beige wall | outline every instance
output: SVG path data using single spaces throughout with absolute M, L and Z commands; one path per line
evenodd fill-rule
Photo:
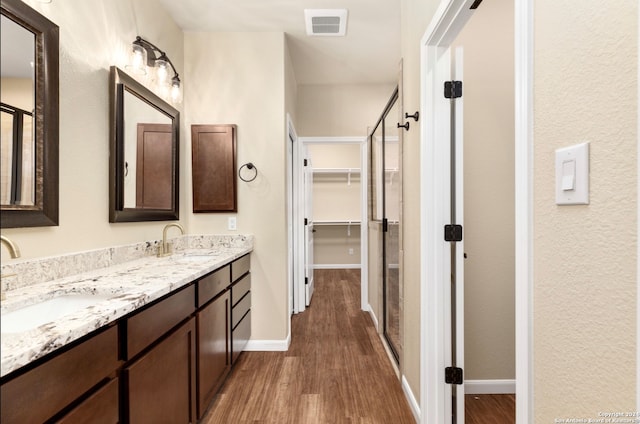
M 419 126 L 412 123 L 412 129 L 404 133 L 403 150 L 403 214 L 404 280 L 404 313 L 403 366 L 403 373 L 414 396 L 419 402 L 420 396 L 420 316 L 420 265 L 421 261 L 420 240 L 420 137 Z M 420 110 L 420 41 L 438 5 L 439 0 L 401 0 L 402 57 L 403 61 L 403 109 L 409 113 Z
M 109 98 L 108 93 L 109 67 L 114 64 L 124 69 L 130 44 L 138 33 L 164 49 L 179 71 L 183 72 L 183 34 L 167 13 L 152 0 L 73 0 L 43 4 L 33 0 L 24 1 L 60 27 L 60 191 L 60 226 L 25 229 L 3 229 L 2 234 L 11 238 L 20 248 L 23 258 L 31 258 L 160 238 L 163 222 L 109 224 L 108 219 Z M 181 135 L 181 156 L 184 163 L 186 157 L 184 131 Z M 181 216 L 184 217 L 187 210 L 184 193 L 181 200 Z M 9 260 L 6 250 L 2 248 L 2 261 Z
M 553 422 L 554 418 L 597 418 L 600 411 L 636 411 L 636 322 L 637 170 L 637 124 L 638 2 L 634 0 L 608 2 L 604 8 L 598 1 L 566 1 L 541 0 L 535 2 L 534 135 L 534 367 L 535 423 Z M 556 206 L 554 192 L 554 150 L 585 141 L 590 141 L 590 204 L 585 206 Z M 612 89 L 614 81 L 622 81 L 623 87 Z
M 298 90 L 298 118 L 297 127 L 298 135 L 306 137 L 317 136 L 367 136 L 367 127 L 374 125 L 393 91 L 396 85 L 391 82 L 387 84 L 339 85 L 299 85 Z
M 453 46 L 463 46 L 464 164 L 464 250 L 468 256 L 464 263 L 465 317 L 465 380 L 515 379 L 515 266 L 514 225 L 515 221 L 514 176 L 514 70 L 513 0 L 495 0 L 482 3 L 457 38 Z
M 195 82 L 184 91 L 188 102 L 185 107 L 187 132 L 191 124 L 236 124 L 238 129 L 237 148 L 237 166 L 251 161 L 258 170 L 258 179 L 249 183 L 238 181 L 238 214 L 187 214 L 189 231 L 195 233 L 227 233 L 227 218 L 232 215 L 237 217 L 237 233 L 254 234 L 255 247 L 252 259 L 253 303 L 252 338 L 262 340 L 285 340 L 288 332 L 287 278 L 286 167 L 285 69 L 286 65 L 285 38 L 284 33 L 185 33 L 186 80 Z M 191 202 L 191 179 L 187 178 L 185 186 L 190 210 Z M 191 173 L 191 165 L 186 163 L 187 175 Z M 190 136 L 185 144 L 190 147 Z

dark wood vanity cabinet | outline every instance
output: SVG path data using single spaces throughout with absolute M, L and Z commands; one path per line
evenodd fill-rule
M 195 423 L 201 419 L 250 337 L 251 331 L 251 292 L 250 255 L 248 254 L 198 280 L 120 319 L 115 323 L 97 331 L 71 346 L 40 360 L 25 371 L 19 371 L 2 378 L 1 393 L 1 420 L 2 424 L 56 422 L 67 424 L 84 423 L 165 423 L 180 424 Z

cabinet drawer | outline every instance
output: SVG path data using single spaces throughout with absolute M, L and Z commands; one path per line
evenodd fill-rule
M 242 351 L 246 345 L 250 338 L 251 334 L 251 312 L 250 310 L 239 323 L 236 328 L 232 332 L 232 364 L 235 364 L 239 355 Z
M 2 424 L 17 423 L 35 423 L 44 422 L 60 411 L 116 370 L 119 365 L 118 354 L 118 336 L 117 327 L 113 326 L 64 352 L 20 376 L 2 385 L 0 390 L 1 412 L 1 420 Z
M 231 281 L 235 281 L 242 276 L 247 273 L 250 269 L 250 254 L 247 254 L 231 263 Z
M 126 323 L 127 329 L 127 359 L 130 359 L 182 321 L 188 317 L 195 309 L 195 286 L 191 285 L 186 288 L 176 293 L 127 319 Z
M 100 389 L 56 423 L 61 424 L 79 424 L 83 423 L 102 424 L 116 424 L 119 422 L 118 395 L 118 379 L 116 378 Z
M 250 292 L 251 284 L 251 275 L 247 273 L 242 279 L 232 286 L 231 293 L 232 305 L 236 305 L 249 290 Z
M 236 305 L 232 307 L 232 328 L 235 328 L 243 317 L 249 310 L 251 306 L 251 291 L 246 296 L 241 299 Z
M 222 268 L 205 277 L 198 281 L 198 307 L 202 306 L 221 292 L 228 286 L 231 281 L 230 275 L 231 275 L 230 265 L 227 265 Z

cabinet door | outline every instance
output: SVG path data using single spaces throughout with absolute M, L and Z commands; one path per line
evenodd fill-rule
M 127 380 L 128 394 L 128 423 L 163 423 L 182 424 L 196 422 L 195 413 L 195 320 L 191 319 L 135 362 L 124 370 L 124 375 Z
M 192 125 L 192 154 L 193 212 L 237 212 L 236 185 L 236 125 Z
M 230 342 L 229 325 L 230 297 L 228 290 L 197 313 L 198 339 L 198 407 L 198 417 L 201 418 L 214 395 L 226 376 L 230 368 Z

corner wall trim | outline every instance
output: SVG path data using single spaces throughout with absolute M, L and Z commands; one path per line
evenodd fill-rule
M 516 379 L 497 379 L 495 380 L 469 380 L 465 381 L 465 394 L 515 394 L 516 390 Z
M 291 336 L 290 332 L 286 339 L 282 340 L 249 340 L 247 344 L 244 349 L 244 351 L 288 351 L 291 341 Z
M 419 405 L 409 385 L 409 384 L 404 375 L 403 375 L 401 380 L 402 388 L 409 403 L 412 412 L 416 422 L 420 422 L 420 416 L 421 414 Z

